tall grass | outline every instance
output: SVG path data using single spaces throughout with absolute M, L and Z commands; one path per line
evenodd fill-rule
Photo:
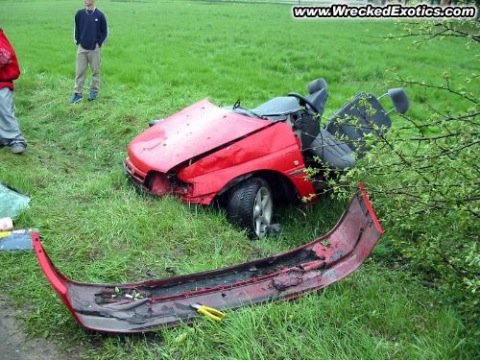
M 124 179 L 122 167 L 127 145 L 152 119 L 164 117 L 206 96 L 218 104 L 230 104 L 241 98 L 243 105 L 253 107 L 272 97 L 294 91 L 303 93 L 308 81 L 323 76 L 329 83 L 330 97 L 326 114 L 330 114 L 360 90 L 380 93 L 392 84 L 388 72 L 394 69 L 403 76 L 429 81 L 446 70 L 460 75 L 476 70 L 461 43 L 451 40 L 419 49 L 409 47 L 408 39 L 386 42 L 381 36 L 396 32 L 393 22 L 319 21 L 296 21 L 291 18 L 289 5 L 184 1 L 97 1 L 109 20 L 110 36 L 103 49 L 101 89 L 97 103 L 67 104 L 73 88 L 75 46 L 72 39 L 73 15 L 83 3 L 63 0 L 13 1 L 0 12 L 0 23 L 17 50 L 23 73 L 15 91 L 18 118 L 29 143 L 27 156 L 14 156 L 5 149 L 0 150 L 0 180 L 33 196 L 30 208 L 17 219 L 17 226 L 34 226 L 40 229 L 45 247 L 60 270 L 76 280 L 92 282 L 123 282 L 170 276 L 165 268 L 174 268 L 178 275 L 226 266 L 265 256 L 298 246 L 331 229 L 345 205 L 324 197 L 313 209 L 293 206 L 278 213 L 284 228 L 279 238 L 253 242 L 226 221 L 222 213 L 214 209 L 189 206 L 173 198 L 158 199 L 139 196 Z M 219 326 L 200 319 L 191 329 L 186 326 L 143 336 L 115 336 L 88 333 L 77 325 L 48 285 L 32 253 L 1 253 L 1 288 L 15 306 L 24 307 L 25 330 L 34 336 L 43 336 L 88 359 L 227 358 L 234 359 L 291 358 L 376 359 L 393 358 L 427 359 L 470 358 L 476 353 L 462 347 L 462 322 L 447 299 L 416 281 L 414 276 L 384 267 L 376 263 L 379 253 L 351 277 L 317 295 L 308 296 L 295 302 L 253 307 L 228 314 L 228 320 Z M 432 94 L 409 93 L 412 102 L 427 101 L 440 108 L 447 105 Z

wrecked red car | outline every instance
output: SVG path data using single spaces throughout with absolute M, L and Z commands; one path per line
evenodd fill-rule
M 128 284 L 91 284 L 70 280 L 55 267 L 45 251 L 38 233 L 33 234 L 33 245 L 37 258 L 44 273 L 52 286 L 78 323 L 87 329 L 115 333 L 135 333 L 155 330 L 163 326 L 171 326 L 184 322 L 188 322 L 205 314 L 200 308 L 206 307 L 223 316 L 221 312 L 270 301 L 291 300 L 304 294 L 319 290 L 346 277 L 357 269 L 366 259 L 377 243 L 383 232 L 370 203 L 364 187 L 360 186 L 358 192 L 352 199 L 348 208 L 332 231 L 321 237 L 296 249 L 263 259 L 211 271 Z
M 346 104 L 322 126 L 321 118 L 328 96 L 325 79 L 317 79 L 308 84 L 306 96 L 293 92 L 286 96 L 276 97 L 253 109 L 243 108 L 239 102 L 229 107 L 219 107 L 204 99 L 158 122 L 132 140 L 128 147 L 128 157 L 125 162 L 125 169 L 128 176 L 140 189 L 155 195 L 176 194 L 185 202 L 207 205 L 217 202 L 224 207 L 231 222 L 246 230 L 249 236 L 262 238 L 271 231 L 274 206 L 286 200 L 300 199 L 308 203 L 316 201 L 318 193 L 325 187 L 324 173 L 326 169 L 344 171 L 354 166 L 356 159 L 362 157 L 368 149 L 364 138 L 368 133 L 380 137 L 392 125 L 389 115 L 374 95 L 362 93 Z M 388 93 L 397 111 L 403 113 L 409 108 L 408 98 L 402 89 L 390 89 Z M 316 169 L 316 175 L 312 176 L 307 174 L 306 168 Z

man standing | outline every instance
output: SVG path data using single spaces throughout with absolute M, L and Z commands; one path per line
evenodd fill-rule
M 105 41 L 108 35 L 108 29 L 106 17 L 95 5 L 95 0 L 84 0 L 85 8 L 78 11 L 75 16 L 74 40 L 77 45 L 76 66 L 76 72 L 74 92 L 70 102 L 74 104 L 82 100 L 83 96 L 82 94 L 88 65 L 91 67 L 92 75 L 88 100 L 93 102 L 97 97 L 100 85 L 100 69 L 101 47 Z
M 20 74 L 20 70 L 17 58 L 15 52 L 8 39 L 0 27 L 0 146 L 8 146 L 14 154 L 23 154 L 26 150 L 26 141 L 20 130 L 18 122 L 14 112 L 14 108 L 13 95 L 14 85 L 13 81 L 19 78 Z

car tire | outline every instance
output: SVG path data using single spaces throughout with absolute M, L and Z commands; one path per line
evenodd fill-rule
M 271 189 L 267 182 L 263 179 L 258 177 L 254 177 L 243 182 L 235 186 L 230 192 L 227 201 L 226 209 L 229 220 L 234 224 L 245 230 L 250 238 L 262 238 L 268 235 L 273 215 L 273 198 Z

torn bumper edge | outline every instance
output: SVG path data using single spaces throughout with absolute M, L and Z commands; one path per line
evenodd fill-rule
M 367 258 L 382 235 L 383 231 L 370 202 L 364 186 L 360 184 L 357 194 L 352 199 L 349 206 L 333 229 L 326 234 L 309 243 L 292 250 L 266 258 L 220 269 L 199 273 L 127 284 L 90 284 L 70 280 L 56 268 L 43 248 L 38 233 L 32 235 L 34 249 L 41 268 L 54 289 L 72 314 L 76 321 L 87 329 L 113 333 L 136 333 L 156 330 L 163 326 L 174 326 L 181 322 L 188 322 L 200 315 L 191 306 L 197 302 L 223 311 L 272 301 L 291 300 L 308 293 L 319 290 L 346 277 L 357 269 Z

